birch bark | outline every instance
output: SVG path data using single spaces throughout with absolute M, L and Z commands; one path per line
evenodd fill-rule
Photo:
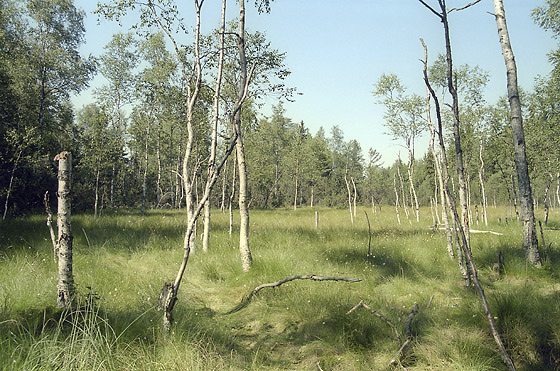
M 57 218 L 58 234 L 57 248 L 58 256 L 57 306 L 59 308 L 68 308 L 71 306 L 74 294 L 74 284 L 72 268 L 72 263 L 73 257 L 72 246 L 73 238 L 71 228 L 71 167 L 72 157 L 70 152 L 63 151 L 55 157 L 55 161 L 58 161 L 58 214 Z
M 234 129 L 237 136 L 236 150 L 237 156 L 239 175 L 239 200 L 240 222 L 240 239 L 239 246 L 241 257 L 243 271 L 248 273 L 252 264 L 252 257 L 249 245 L 249 211 L 247 201 L 248 184 L 244 145 L 241 133 L 241 107 L 245 99 L 249 81 L 247 70 L 247 63 L 245 51 L 245 0 L 239 0 L 239 19 L 238 23 L 239 27 L 237 38 L 237 42 L 239 57 L 240 78 L 237 101 L 237 109 L 234 115 Z
M 520 101 L 519 96 L 517 80 L 517 68 L 509 37 L 504 8 L 502 0 L 494 0 L 495 16 L 501 46 L 507 71 L 507 78 L 508 96 L 510 105 L 512 132 L 513 130 L 514 151 L 521 205 L 523 232 L 523 244 L 526 251 L 528 261 L 539 268 L 542 265 L 538 248 L 538 244 L 534 214 L 532 193 L 529 176 L 525 150 L 525 142 Z

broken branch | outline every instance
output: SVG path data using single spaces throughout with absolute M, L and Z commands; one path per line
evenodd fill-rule
M 468 8 L 480 2 L 482 0 L 478 0 L 471 2 L 471 3 L 464 6 L 460 8 L 453 8 L 448 11 L 448 14 L 452 12 L 453 11 L 460 11 Z
M 415 303 L 406 321 L 405 326 L 405 332 L 407 336 L 406 340 L 401 346 L 389 364 L 390 366 L 395 364 L 400 357 L 405 348 L 410 342 L 412 339 L 412 329 L 411 331 L 412 322 L 419 310 L 418 304 L 416 303 Z
M 348 278 L 342 277 L 327 277 L 314 275 L 310 274 L 311 275 L 294 275 L 290 277 L 283 279 L 273 283 L 268 283 L 260 285 L 254 289 L 234 308 L 225 314 L 231 314 L 236 312 L 242 309 L 248 305 L 254 295 L 256 294 L 261 290 L 268 287 L 277 287 L 285 283 L 295 280 L 302 280 L 325 281 L 334 281 L 357 282 L 361 282 L 361 279 Z
M 363 300 L 362 300 L 345 314 L 349 315 L 350 314 L 359 308 L 362 307 L 369 311 L 376 316 L 382 320 L 390 326 L 394 332 L 396 337 L 400 344 L 401 342 L 401 338 L 396 328 L 389 320 L 372 308 L 365 304 Z

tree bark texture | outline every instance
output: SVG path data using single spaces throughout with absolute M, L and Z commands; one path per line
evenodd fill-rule
M 237 135 L 236 149 L 239 174 L 239 199 L 240 221 L 240 241 L 239 246 L 241 257 L 243 271 L 246 272 L 250 270 L 252 263 L 252 257 L 249 245 L 249 212 L 247 204 L 247 200 L 248 184 L 244 145 L 241 133 L 241 106 L 245 98 L 248 80 L 247 63 L 245 52 L 245 4 L 244 0 L 239 0 L 239 19 L 238 23 L 239 27 L 237 38 L 237 43 L 239 56 L 240 78 L 238 95 L 237 99 L 238 103 L 237 109 L 234 115 L 234 129 Z
M 71 228 L 71 167 L 72 157 L 70 152 L 63 151 L 55 157 L 55 161 L 58 161 L 58 215 L 57 219 L 58 235 L 57 247 L 58 255 L 57 308 L 70 308 L 74 294 L 74 284 L 72 268 L 72 257 L 73 259 L 72 246 L 73 238 Z
M 507 71 L 507 84 L 510 107 L 514 146 L 514 153 L 517 170 L 518 184 L 521 207 L 523 231 L 523 243 L 529 262 L 537 266 L 541 267 L 541 262 L 538 245 L 534 214 L 532 194 L 525 151 L 525 142 L 522 118 L 521 106 L 519 96 L 517 80 L 517 68 L 509 37 L 504 8 L 502 0 L 494 0 L 495 16 L 500 41 Z

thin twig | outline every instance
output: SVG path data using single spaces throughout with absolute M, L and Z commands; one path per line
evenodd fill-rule
M 397 329 L 396 328 L 389 320 L 372 308 L 365 304 L 363 300 L 362 300 L 345 314 L 349 315 L 350 314 L 359 308 L 362 307 L 369 311 L 376 316 L 382 320 L 390 326 L 394 332 L 397 339 L 400 344 L 402 341 Z
M 432 12 L 441 19 L 443 18 L 443 16 L 435 10 L 432 7 L 422 0 L 419 0 L 420 2 Z
M 474 5 L 475 5 L 481 1 L 482 0 L 478 0 L 471 2 L 471 3 L 464 6 L 460 8 L 453 8 L 448 11 L 448 14 L 452 12 L 453 11 L 460 11 L 468 8 Z
M 429 301 L 427 308 L 430 308 L 433 300 L 434 299 L 434 295 L 433 293 Z

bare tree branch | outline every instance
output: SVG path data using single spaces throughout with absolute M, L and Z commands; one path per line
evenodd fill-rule
M 362 307 L 369 311 L 376 316 L 382 320 L 390 326 L 394 332 L 397 339 L 400 344 L 402 340 L 396 328 L 389 320 L 372 308 L 365 304 L 363 300 L 362 300 L 345 314 L 349 315 L 350 314 L 359 308 Z
M 269 283 L 263 284 L 257 287 L 253 290 L 245 297 L 242 300 L 237 306 L 225 314 L 231 314 L 236 312 L 242 309 L 247 306 L 254 295 L 264 288 L 271 287 L 277 287 L 285 283 L 295 280 L 302 280 L 325 281 L 334 281 L 357 282 L 361 282 L 361 279 L 348 278 L 340 277 L 327 277 L 314 275 L 310 274 L 311 275 L 294 275 L 290 277 L 283 279 L 273 283 Z
M 420 2 L 421 3 L 426 7 L 433 13 L 441 19 L 443 18 L 443 16 L 435 10 L 429 5 L 424 1 L 423 0 L 419 0 Z
M 401 346 L 393 358 L 390 362 L 389 365 L 394 365 L 398 360 L 400 356 L 405 348 L 410 342 L 412 339 L 412 333 L 411 329 L 412 321 L 418 312 L 419 308 L 417 303 L 415 303 L 406 321 L 405 326 L 405 331 L 407 336 L 406 340 Z
M 448 11 L 448 14 L 452 12 L 453 11 L 460 11 L 468 8 L 474 5 L 475 5 L 481 1 L 482 0 L 476 0 L 472 2 L 471 3 L 460 8 L 453 8 Z

